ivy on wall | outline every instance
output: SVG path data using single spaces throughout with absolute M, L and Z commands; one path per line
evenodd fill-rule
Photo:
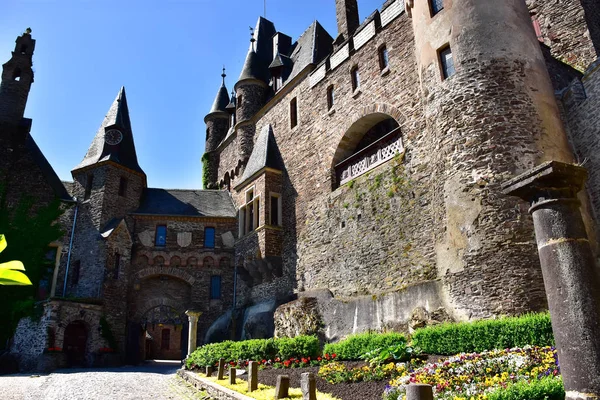
M 207 189 L 209 184 L 210 170 L 210 157 L 208 153 L 204 153 L 201 159 L 202 163 L 202 177 L 203 189 Z

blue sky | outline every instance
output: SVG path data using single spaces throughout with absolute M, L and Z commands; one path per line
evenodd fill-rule
M 204 151 L 204 117 L 209 110 L 220 84 L 221 67 L 225 64 L 227 71 L 226 83 L 230 92 L 238 76 L 249 45 L 249 29 L 263 13 L 263 0 L 232 0 L 228 1 L 190 0 L 122 0 L 118 1 L 90 0 L 2 0 L 0 16 L 0 65 L 9 60 L 16 37 L 30 26 L 36 43 L 34 58 L 35 81 L 32 87 L 25 116 L 33 119 L 32 135 L 62 180 L 71 180 L 70 170 L 80 162 L 111 103 L 122 85 L 126 88 L 138 158 L 147 175 L 149 187 L 176 188 L 201 188 L 201 157 Z M 289 35 L 295 40 L 316 18 L 334 38 L 337 33 L 334 0 L 267 0 L 267 18 L 273 21 L 278 30 Z M 383 4 L 384 0 L 358 0 L 361 21 Z

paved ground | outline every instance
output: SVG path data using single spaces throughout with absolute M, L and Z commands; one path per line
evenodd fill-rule
M 141 366 L 104 369 L 70 369 L 60 370 L 48 375 L 30 375 L 21 374 L 0 376 L 0 399 L 5 400 L 76 400 L 149 399 L 192 400 L 203 399 L 202 395 L 174 374 L 180 366 L 180 362 L 158 362 L 145 363 Z

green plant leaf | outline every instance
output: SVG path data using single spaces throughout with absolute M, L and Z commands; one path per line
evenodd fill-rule
M 10 270 L 6 270 L 2 269 L 4 270 L 0 270 L 0 285 L 6 285 L 25 286 L 32 285 L 30 279 L 24 274 L 22 272 Z
M 11 261 L 4 263 L 0 263 L 0 270 L 4 270 L 4 269 L 8 270 L 12 270 L 25 271 L 25 267 L 21 261 Z
M 4 235 L 2 234 L 0 234 L 0 254 L 7 246 L 7 242 Z

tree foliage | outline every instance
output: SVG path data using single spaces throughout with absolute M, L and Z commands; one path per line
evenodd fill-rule
M 3 305 L 0 309 L 0 318 L 3 322 L 0 326 L 0 348 L 4 347 L 7 340 L 12 334 L 20 318 L 34 314 L 34 307 L 41 281 L 51 281 L 54 262 L 46 259 L 50 244 L 60 239 L 63 233 L 57 219 L 64 213 L 58 198 L 46 205 L 37 204 L 36 199 L 28 195 L 23 195 L 17 202 L 11 203 L 7 202 L 6 189 L 0 185 L 0 230 L 11 244 L 0 255 L 0 263 L 12 260 L 20 260 L 26 267 L 25 273 L 33 285 L 28 286 L 4 286 L 0 287 Z
M 8 262 L 0 263 L 0 285 L 14 285 L 21 286 L 32 285 L 32 284 L 28 277 L 21 271 L 25 271 L 24 264 L 20 261 L 13 260 Z M 4 251 L 8 245 L 5 236 L 2 234 L 0 234 L 0 254 Z

